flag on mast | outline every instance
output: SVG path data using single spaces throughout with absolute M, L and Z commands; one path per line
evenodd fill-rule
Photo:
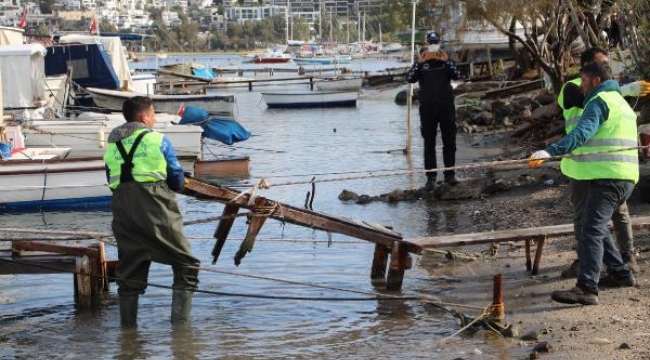
M 25 4 L 22 16 L 18 26 L 18 28 L 23 29 L 24 29 L 26 25 L 27 11 L 27 7 Z
M 97 24 L 95 16 L 93 16 L 91 21 L 89 29 L 89 33 L 92 34 L 96 32 L 97 30 Z

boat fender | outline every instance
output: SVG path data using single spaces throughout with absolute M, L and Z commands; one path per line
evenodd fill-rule
M 106 144 L 105 132 L 106 128 L 107 127 L 105 123 L 102 123 L 98 130 L 98 145 L 100 148 L 104 148 Z

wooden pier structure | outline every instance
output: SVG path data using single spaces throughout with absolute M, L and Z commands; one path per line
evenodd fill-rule
M 252 250 L 255 240 L 267 218 L 334 233 L 342 234 L 375 243 L 370 275 L 371 282 L 374 286 L 390 291 L 400 291 L 406 270 L 412 267 L 411 254 L 422 254 L 426 248 L 445 248 L 469 245 L 519 241 L 525 241 L 528 270 L 534 275 L 538 272 L 546 238 L 573 236 L 573 224 L 568 224 L 496 231 L 417 238 L 408 241 L 403 239 L 402 235 L 389 227 L 342 218 L 288 205 L 263 197 L 254 195 L 254 189 L 244 192 L 194 179 L 188 177 L 183 194 L 202 200 L 217 201 L 226 204 L 220 217 L 200 221 L 218 221 L 214 235 L 216 241 L 212 251 L 213 263 L 217 261 L 240 209 L 248 209 L 248 228 L 244 239 L 234 258 L 235 264 L 239 265 L 248 252 Z M 74 273 L 75 302 L 79 308 L 92 308 L 100 304 L 103 295 L 108 289 L 108 282 L 113 279 L 117 261 L 105 261 L 103 243 L 93 243 L 86 247 L 60 245 L 57 238 L 36 240 L 32 238 L 11 240 L 11 248 L 0 248 L 0 275 L 11 274 Z M 633 229 L 650 229 L 650 216 L 631 218 Z M 111 235 L 103 233 L 88 233 L 86 238 L 101 238 Z M 531 247 L 533 240 L 536 244 L 534 262 L 531 258 Z M 38 234 L 38 230 L 22 229 L 24 233 L 33 232 Z M 75 232 L 68 232 L 68 235 L 80 235 Z M 66 232 L 56 231 L 60 235 Z
M 16 240 L 11 242 L 11 247 L 0 249 L 0 275 L 17 274 L 40 274 L 69 273 L 73 274 L 73 280 L 75 303 L 79 309 L 89 309 L 98 307 L 101 303 L 103 296 L 109 289 L 109 272 L 113 273 L 117 262 L 107 262 L 105 259 L 104 244 L 100 242 L 94 243 L 87 246 L 71 246 L 50 243 L 56 239 L 49 241 Z
M 237 266 L 247 253 L 251 251 L 255 239 L 265 221 L 269 217 L 285 222 L 320 230 L 341 234 L 365 240 L 375 243 L 374 257 L 371 272 L 372 285 L 385 287 L 386 290 L 397 291 L 401 289 L 405 270 L 409 268 L 412 263 L 409 253 L 419 253 L 422 249 L 404 240 L 401 234 L 387 227 L 333 216 L 291 206 L 262 197 L 251 198 L 250 194 L 238 192 L 229 188 L 210 184 L 200 181 L 191 179 L 186 183 L 184 193 L 197 198 L 222 202 L 225 206 L 214 235 L 216 242 L 212 252 L 214 263 L 218 260 L 219 256 L 238 213 L 241 208 L 250 210 L 249 219 L 249 226 L 244 240 L 234 259 Z

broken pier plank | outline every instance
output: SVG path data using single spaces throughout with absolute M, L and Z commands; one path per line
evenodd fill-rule
M 246 208 L 256 215 L 252 217 L 246 239 L 235 258 L 236 264 L 245 254 L 246 250 L 252 246 L 252 241 L 259 231 L 266 217 L 270 217 L 282 221 L 311 228 L 345 235 L 372 242 L 376 244 L 371 272 L 371 282 L 375 285 L 386 284 L 387 290 L 397 291 L 401 289 L 405 270 L 409 268 L 410 260 L 409 253 L 420 253 L 421 249 L 409 242 L 405 241 L 400 233 L 384 226 L 337 217 L 291 206 L 262 197 L 256 197 L 255 201 L 251 203 L 249 194 L 243 194 L 239 191 L 193 179 L 187 178 L 184 194 L 201 199 L 210 199 L 225 203 L 224 215 L 235 215 L 239 208 Z M 217 241 L 213 250 L 214 262 L 219 255 L 234 219 L 230 216 L 221 220 L 215 234 Z M 389 253 L 391 256 L 390 267 L 388 263 Z M 245 246 L 249 241 L 251 246 Z
M 347 219 L 299 208 L 261 197 L 257 198 L 263 199 L 262 206 L 273 210 L 269 212 L 268 216 L 275 219 L 298 225 L 341 234 L 385 245 L 392 248 L 394 242 L 402 241 L 404 237 L 399 233 L 387 228 Z M 253 205 L 248 205 L 249 195 L 240 196 L 240 192 L 221 186 L 208 184 L 191 178 L 186 185 L 185 189 L 191 191 L 184 194 L 203 199 L 207 198 L 248 209 L 254 210 L 261 203 L 257 202 Z M 414 248 L 409 245 L 408 249 L 413 252 Z
M 531 274 L 535 275 L 538 270 L 544 244 L 546 237 L 555 237 L 572 236 L 574 232 L 573 224 L 556 225 L 516 229 L 501 230 L 475 233 L 446 235 L 431 237 L 418 238 L 409 240 L 414 249 L 419 249 L 448 247 L 516 241 L 524 241 L 537 240 L 537 246 Z M 646 229 L 650 229 L 650 216 L 631 217 L 632 226 L 634 230 Z M 527 246 L 527 266 L 530 262 L 529 257 L 530 256 L 529 243 Z M 613 228 L 610 223 L 609 227 L 611 231 Z

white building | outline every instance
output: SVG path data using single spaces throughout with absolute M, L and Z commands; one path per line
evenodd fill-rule
M 247 21 L 259 21 L 266 18 L 278 15 L 285 16 L 287 8 L 282 6 L 264 5 L 263 6 L 249 7 L 233 7 L 225 9 L 225 14 L 227 18 L 241 24 Z

